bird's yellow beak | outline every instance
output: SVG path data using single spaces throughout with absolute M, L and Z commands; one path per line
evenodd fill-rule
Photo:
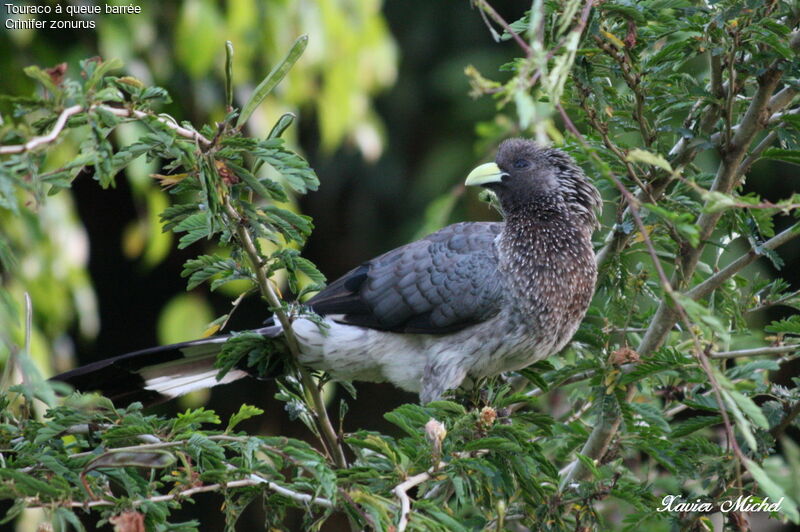
M 495 162 L 489 162 L 481 165 L 472 170 L 467 177 L 465 183 L 466 186 L 482 186 L 490 183 L 499 182 L 508 174 L 502 171 Z

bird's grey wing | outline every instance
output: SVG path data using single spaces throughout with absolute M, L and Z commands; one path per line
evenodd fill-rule
M 424 238 L 391 251 L 361 265 L 335 281 L 308 302 L 312 309 L 320 315 L 334 315 L 339 322 L 387 331 L 436 334 L 453 332 L 487 319 L 499 311 L 502 297 L 494 241 L 502 229 L 503 223 L 455 223 Z

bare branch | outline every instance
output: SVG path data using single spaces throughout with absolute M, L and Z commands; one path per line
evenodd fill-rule
M 532 54 L 532 51 L 529 45 L 516 33 L 499 13 L 485 0 L 474 0 L 477 6 L 504 29 L 515 41 L 529 58 Z
M 204 146 L 210 146 L 211 142 L 198 132 L 179 125 L 167 117 L 141 111 L 102 105 L 97 105 L 89 108 L 89 110 L 99 108 L 116 116 L 121 117 L 143 119 L 152 117 L 176 132 L 180 136 L 193 140 Z M 83 106 L 75 105 L 63 110 L 50 132 L 46 135 L 35 137 L 24 144 L 0 146 L 0 155 L 21 153 L 32 150 L 42 145 L 55 141 L 61 133 L 70 117 L 84 111 Z
M 796 351 L 800 351 L 800 344 L 796 344 L 792 345 L 774 346 L 747 349 L 732 351 L 727 351 L 711 353 L 709 357 L 713 359 L 727 359 L 743 357 L 748 357 L 766 355 L 792 353 Z
M 397 532 L 404 532 L 408 525 L 409 516 L 411 511 L 411 502 L 407 492 L 411 489 L 431 479 L 434 473 L 446 465 L 444 462 L 440 462 L 435 468 L 433 467 L 422 473 L 410 477 L 403 482 L 397 485 L 392 491 L 400 501 L 401 508 L 400 511 L 400 516 L 397 528 Z
M 724 268 L 690 290 L 686 292 L 687 296 L 695 300 L 700 299 L 708 295 L 719 287 L 728 279 L 760 257 L 764 255 L 763 250 L 773 250 L 790 241 L 794 238 L 800 235 L 800 224 L 795 224 L 759 246 L 753 247 L 749 251 L 732 262 Z
M 589 437 L 581 449 L 580 454 L 596 461 L 600 460 L 606 453 L 610 444 L 620 427 L 622 420 L 622 416 L 617 414 L 608 415 L 603 408 L 601 414 L 595 422 L 594 427 Z M 560 489 L 568 488 L 572 484 L 585 478 L 590 472 L 587 466 L 582 461 L 575 459 L 558 473 L 562 478 L 560 485 Z M 630 401 L 635 393 L 635 387 L 629 387 L 625 400 Z
M 82 111 L 83 107 L 79 105 L 75 105 L 65 109 L 62 111 L 50 132 L 46 135 L 35 137 L 24 144 L 18 145 L 0 146 L 0 155 L 21 153 L 32 150 L 41 145 L 53 142 L 58 136 L 64 128 L 69 118 L 74 115 Z
M 129 117 L 143 119 L 153 117 L 164 125 L 173 130 L 180 136 L 197 142 L 202 146 L 207 147 L 211 145 L 212 141 L 208 139 L 195 130 L 186 128 L 176 123 L 172 118 L 165 115 L 157 115 L 152 113 L 148 113 L 136 110 L 132 110 L 106 106 L 101 106 L 104 110 L 121 117 Z
M 271 490 L 290 499 L 307 504 L 312 504 L 328 508 L 333 508 L 332 500 L 295 491 L 257 477 L 195 487 L 165 495 L 161 495 L 131 500 L 130 504 L 135 507 L 148 502 L 157 503 L 190 497 L 199 493 L 217 491 L 225 489 L 247 487 L 265 485 Z M 36 497 L 25 499 L 26 507 L 31 508 L 38 508 L 55 506 L 74 508 L 88 508 L 102 506 L 116 506 L 120 502 L 105 499 L 83 502 L 43 503 Z

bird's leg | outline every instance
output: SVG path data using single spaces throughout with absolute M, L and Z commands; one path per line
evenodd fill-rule
M 420 393 L 420 399 L 422 404 L 426 404 L 433 401 L 439 400 L 446 390 L 459 387 L 466 376 L 467 370 L 463 365 L 457 363 L 457 357 L 452 357 L 444 356 L 440 353 L 435 356 L 435 360 L 428 362 L 425 368 L 422 381 L 422 389 Z

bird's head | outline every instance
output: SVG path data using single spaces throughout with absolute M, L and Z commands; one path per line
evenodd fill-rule
M 569 155 L 558 149 L 544 147 L 528 139 L 515 138 L 504 141 L 499 147 L 495 161 L 478 166 L 468 175 L 465 184 L 469 186 L 482 186 L 494 192 L 505 212 L 509 213 L 519 209 L 556 211 L 564 215 L 577 218 L 593 226 L 597 225 L 596 210 L 601 207 L 600 194 L 581 169 Z

